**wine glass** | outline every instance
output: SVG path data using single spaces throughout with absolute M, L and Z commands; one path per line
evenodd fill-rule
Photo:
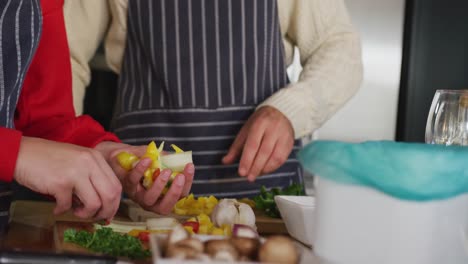
M 430 144 L 453 145 L 468 146 L 468 90 L 437 90 L 433 99 L 428 117 L 426 127 L 425 141 Z

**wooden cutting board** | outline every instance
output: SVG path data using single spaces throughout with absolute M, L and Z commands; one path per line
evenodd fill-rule
M 162 215 L 144 210 L 139 205 L 128 199 L 122 200 L 120 205 L 119 212 L 123 215 L 129 217 L 132 221 L 139 222 L 143 222 L 149 218 L 172 217 L 182 222 L 189 218 L 189 216 L 182 216 L 173 214 L 167 215 Z M 286 227 L 282 219 L 273 218 L 268 216 L 261 211 L 253 209 L 256 216 L 256 220 L 257 230 L 260 235 L 284 234 L 288 234 Z

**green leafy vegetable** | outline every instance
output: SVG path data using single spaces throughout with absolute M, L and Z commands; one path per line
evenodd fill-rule
M 277 188 L 273 188 L 268 191 L 263 185 L 261 188 L 261 194 L 253 198 L 256 208 L 264 211 L 268 216 L 276 218 L 281 218 L 280 213 L 278 208 L 274 200 L 274 196 L 279 195 L 305 195 L 304 186 L 300 184 L 293 184 L 283 189 Z
M 72 229 L 67 229 L 64 233 L 64 241 L 74 243 L 96 252 L 116 257 L 126 257 L 132 259 L 140 259 L 150 257 L 151 255 L 150 251 L 143 248 L 141 243 L 137 238 L 124 234 L 114 232 L 111 228 L 104 227 L 93 232 L 79 231 Z

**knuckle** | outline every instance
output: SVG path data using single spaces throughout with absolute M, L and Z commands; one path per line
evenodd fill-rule
M 123 190 L 123 186 L 121 184 L 117 184 L 115 189 L 116 191 L 115 190 L 116 199 L 119 199 L 121 195 Z
M 270 155 L 271 151 L 271 149 L 266 147 L 262 147 L 259 151 L 259 153 L 257 153 L 261 156 L 265 156 L 268 157 Z
M 175 205 L 175 201 L 177 201 L 181 195 L 182 188 L 177 188 L 175 191 L 174 189 L 166 194 L 167 198 L 166 196 L 167 201 L 171 201 L 167 203 L 174 203 Z M 166 207 L 170 208 L 172 207 L 168 206 Z
M 120 193 L 115 190 L 116 191 L 111 191 L 106 193 L 103 197 L 104 202 L 108 203 L 112 203 L 117 201 L 119 199 L 120 195 Z
M 169 214 L 171 210 L 170 209 L 169 207 L 163 207 L 159 209 L 160 213 L 164 215 L 165 215 Z
M 259 143 L 255 141 L 253 142 L 249 142 L 249 144 L 246 144 L 244 148 L 244 151 L 248 152 L 246 153 L 252 152 L 256 152 L 259 147 Z
M 118 192 L 112 192 L 108 197 L 108 201 L 111 203 L 117 203 L 119 201 L 120 197 L 120 193 Z
M 86 164 L 94 163 L 94 158 L 92 152 L 89 150 L 82 150 L 84 151 L 80 151 L 80 152 L 77 156 L 80 160 Z
M 282 155 L 278 154 L 274 154 L 271 159 L 271 162 L 272 164 L 275 168 L 279 166 L 283 163 L 284 157 L 283 159 Z
M 143 199 L 143 201 L 142 201 L 145 206 L 150 207 L 152 204 L 153 206 L 154 200 L 153 198 L 149 196 L 145 196 Z
M 101 206 L 101 202 L 99 201 L 92 201 L 94 202 L 90 202 L 87 206 L 87 208 L 90 214 L 94 214 L 94 212 L 96 212 Z

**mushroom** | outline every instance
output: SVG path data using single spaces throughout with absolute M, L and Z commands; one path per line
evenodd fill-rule
M 260 242 L 258 239 L 242 237 L 233 237 L 229 240 L 234 246 L 242 257 L 246 257 L 246 258 L 251 260 L 255 260 L 257 255 L 260 244 Z
M 258 254 L 260 262 L 290 264 L 294 264 L 298 262 L 299 258 L 298 253 L 293 242 L 289 238 L 282 236 L 272 236 L 265 241 L 261 246 L 259 250 L 259 254 Z
M 232 236 L 235 237 L 240 237 L 251 238 L 255 239 L 258 238 L 258 234 L 256 230 L 249 226 L 240 224 L 234 224 L 232 230 Z
M 239 254 L 233 244 L 230 243 L 229 240 L 210 240 L 205 242 L 205 252 L 212 257 L 213 260 L 220 261 L 236 262 L 239 258 Z
M 183 246 L 172 245 L 167 248 L 166 255 L 166 257 L 171 258 L 180 259 L 178 260 L 191 259 L 196 259 L 200 252 L 198 252 L 194 249 L 189 247 Z
M 204 251 L 204 246 L 202 242 L 198 239 L 194 238 L 187 238 L 176 243 L 175 246 L 179 246 L 191 248 L 201 253 Z
M 195 238 L 187 238 L 176 243 L 169 245 L 166 252 L 166 256 L 169 258 L 184 259 L 204 259 L 202 255 L 203 255 L 204 246 L 202 242 Z
M 182 225 L 178 224 L 179 225 L 176 225 L 168 235 L 167 244 L 169 246 L 178 242 L 182 240 L 186 239 L 190 237 L 189 233 L 187 231 Z

